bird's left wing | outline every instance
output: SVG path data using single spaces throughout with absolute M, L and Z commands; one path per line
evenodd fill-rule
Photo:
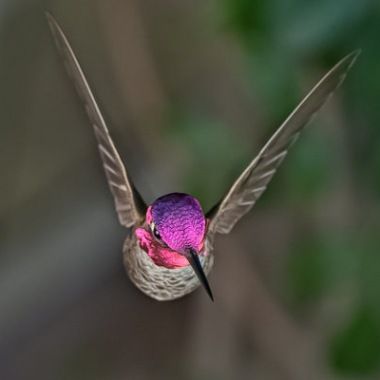
M 209 222 L 208 228 L 211 236 L 215 233 L 229 233 L 239 219 L 251 209 L 255 203 L 265 190 L 277 169 L 287 154 L 289 148 L 297 138 L 300 132 L 310 120 L 313 115 L 320 109 L 334 91 L 343 81 L 348 71 L 351 67 L 356 59 L 360 51 L 354 51 L 339 62 L 325 75 L 301 102 L 278 129 L 258 154 L 238 178 L 228 192 L 225 197 L 210 210 L 207 215 Z
M 146 206 L 140 195 L 129 178 L 125 168 L 117 151 L 112 140 L 105 122 L 84 74 L 74 53 L 65 35 L 57 22 L 51 14 L 46 12 L 47 18 L 58 49 L 62 54 L 68 73 L 73 80 L 76 88 L 84 104 L 94 130 L 103 165 L 110 189 L 113 195 L 116 209 L 120 223 L 126 227 L 130 227 L 142 221 L 145 215 Z

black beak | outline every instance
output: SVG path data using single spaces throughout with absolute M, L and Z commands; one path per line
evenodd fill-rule
M 201 263 L 197 254 L 193 249 L 189 249 L 186 256 L 188 260 L 199 280 L 205 289 L 212 301 L 214 301 L 213 295 L 206 276 L 203 270 Z

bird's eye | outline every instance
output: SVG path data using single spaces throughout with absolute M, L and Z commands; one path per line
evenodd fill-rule
M 158 239 L 160 240 L 161 238 L 161 236 L 157 230 L 156 227 L 154 227 L 153 232 L 154 236 Z
M 150 227 L 154 236 L 158 239 L 161 240 L 161 236 L 158 231 L 154 223 L 151 223 Z

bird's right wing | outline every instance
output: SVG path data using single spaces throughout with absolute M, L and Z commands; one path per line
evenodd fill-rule
M 322 107 L 333 92 L 343 81 L 348 71 L 353 64 L 360 51 L 355 51 L 344 58 L 333 67 L 317 84 L 308 94 L 277 130 L 254 159 L 250 163 L 235 182 L 225 196 L 211 209 L 207 215 L 209 222 L 208 228 L 211 238 L 214 233 L 229 233 L 238 220 L 251 209 L 262 194 L 278 168 L 287 154 L 289 148 L 296 139 L 301 131 L 310 120 L 313 115 Z
M 73 80 L 76 88 L 82 100 L 95 132 L 99 150 L 103 165 L 110 189 L 113 195 L 116 209 L 120 223 L 126 227 L 130 227 L 142 221 L 145 215 L 146 206 L 140 195 L 129 178 L 125 168 L 111 138 L 103 117 L 93 95 L 85 76 L 73 51 L 66 37 L 58 23 L 50 13 L 46 12 L 47 19 L 58 49 L 63 57 L 65 65 L 70 76 Z

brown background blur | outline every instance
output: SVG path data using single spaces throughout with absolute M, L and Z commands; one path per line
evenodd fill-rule
M 97 0 L 37 1 L 1 0 L 0 9 L 0 380 L 34 379 L 117 379 L 380 379 L 380 204 L 380 6 L 378 1 L 234 0 L 209 1 Z M 173 303 L 157 303 L 135 289 L 124 273 L 120 252 L 126 231 L 119 226 L 97 152 L 93 132 L 56 51 L 43 11 L 49 9 L 62 25 L 92 86 L 117 146 L 137 186 L 148 202 L 167 192 L 184 191 L 199 197 L 206 211 L 220 197 L 269 136 L 325 71 L 351 50 L 362 48 L 363 52 L 341 89 L 302 135 L 257 206 L 237 226 L 231 235 L 216 240 L 216 266 L 210 277 L 216 300 L 213 305 L 202 290 Z

